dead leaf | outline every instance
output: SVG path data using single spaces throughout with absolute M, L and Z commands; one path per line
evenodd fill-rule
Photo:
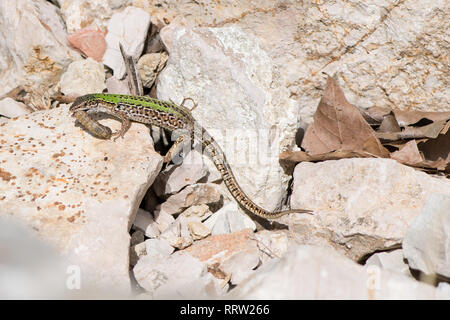
M 411 165 L 415 165 L 422 162 L 424 160 L 420 154 L 417 144 L 415 140 L 412 140 L 408 142 L 398 151 L 391 153 L 391 158 L 396 160 L 401 163 Z
M 347 101 L 342 91 L 333 78 L 329 77 L 321 100 L 314 116 L 314 122 L 307 130 L 301 146 L 307 151 L 309 155 L 317 155 L 339 150 L 348 151 L 365 151 L 369 152 L 375 156 L 388 157 L 389 153 L 381 144 L 373 130 L 365 120 L 358 109 Z M 369 150 L 363 149 L 368 146 Z
M 387 141 L 392 141 L 406 139 L 432 138 L 437 138 L 441 132 L 446 126 L 447 120 L 440 120 L 431 123 L 427 125 L 421 127 L 407 126 L 403 131 L 399 132 L 377 132 L 376 135 L 378 138 Z
M 415 111 L 411 111 L 393 110 L 393 111 L 398 122 L 401 126 L 407 126 L 412 125 L 417 123 L 423 119 L 427 119 L 433 122 L 442 121 L 446 121 L 450 120 L 450 112 L 431 112 Z
M 399 132 L 402 130 L 401 129 L 396 119 L 394 114 L 391 111 L 390 113 L 384 116 L 380 126 L 378 129 L 378 132 Z
M 303 151 L 286 151 L 280 154 L 280 160 L 282 160 L 296 163 L 306 161 L 318 161 L 333 160 L 337 160 L 345 158 L 370 158 L 374 156 L 371 153 L 354 151 L 347 150 L 340 150 L 321 154 L 311 155 Z

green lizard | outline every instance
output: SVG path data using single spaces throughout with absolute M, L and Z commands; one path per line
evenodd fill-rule
M 70 110 L 89 132 L 107 140 L 112 136 L 119 137 L 123 136 L 129 128 L 132 121 L 153 125 L 173 131 L 179 129 L 187 130 L 191 142 L 195 140 L 202 143 L 202 148 L 210 157 L 222 176 L 224 182 L 228 189 L 241 207 L 258 216 L 268 219 L 274 219 L 290 213 L 312 213 L 312 211 L 303 209 L 295 209 L 283 211 L 270 212 L 258 206 L 246 195 L 238 184 L 224 153 L 216 141 L 210 136 L 206 130 L 197 123 L 188 109 L 184 107 L 183 103 L 179 106 L 173 103 L 147 97 L 126 95 L 96 93 L 98 94 L 88 94 L 77 98 L 71 106 Z M 119 119 L 122 124 L 121 129 L 112 134 L 109 128 L 103 126 L 83 114 L 83 112 L 91 113 L 102 112 L 109 114 Z M 165 158 L 166 162 L 171 160 L 175 150 L 187 136 L 181 136 L 175 143 L 173 149 L 169 151 Z

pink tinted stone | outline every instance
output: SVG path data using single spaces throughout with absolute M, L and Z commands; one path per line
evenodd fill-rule
M 99 28 L 88 27 L 80 30 L 75 33 L 68 36 L 68 40 L 70 45 L 75 48 L 79 50 L 88 57 L 90 57 L 99 62 L 101 61 L 106 50 L 106 46 L 105 35 Z

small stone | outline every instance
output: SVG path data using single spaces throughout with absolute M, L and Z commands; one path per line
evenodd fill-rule
M 145 242 L 146 249 L 147 255 L 152 256 L 159 255 L 164 256 L 168 256 L 173 253 L 174 249 L 169 243 L 169 242 L 163 239 L 147 239 Z
M 110 76 L 106 81 L 106 85 L 108 93 L 121 94 L 131 94 L 128 84 L 128 80 L 120 80 L 115 77 L 116 76 Z
M 137 66 L 142 82 L 143 86 L 150 89 L 153 85 L 159 72 L 163 69 L 168 59 L 168 55 L 165 51 L 160 53 L 151 53 L 143 55 L 138 61 Z
M 106 50 L 106 44 L 104 32 L 103 32 L 97 27 L 88 27 L 80 30 L 68 36 L 68 41 L 70 45 L 77 49 L 81 51 L 85 56 L 90 57 L 98 62 L 101 61 Z
M 169 241 L 170 245 L 176 248 L 181 249 L 185 248 L 191 245 L 193 241 L 191 234 L 187 226 L 187 222 L 185 218 L 180 215 L 165 231 L 161 233 L 160 238 Z
M 136 230 L 131 234 L 130 243 L 131 246 L 136 245 L 136 244 L 144 242 L 144 233 L 140 230 Z
M 209 208 L 209 206 L 205 204 L 200 204 L 202 205 L 195 205 L 188 208 L 184 211 L 181 213 L 186 219 L 190 220 L 194 220 L 203 221 L 205 220 L 212 215 L 212 213 Z
M 256 241 L 261 254 L 261 260 L 263 263 L 270 260 L 282 257 L 287 251 L 289 247 L 289 240 L 287 232 L 282 230 L 276 231 L 263 230 L 253 234 Z
M 60 82 L 61 92 L 67 95 L 72 95 L 77 96 L 95 92 L 101 92 L 106 88 L 105 83 L 105 73 L 102 65 L 91 58 L 86 58 L 88 59 L 75 61 L 70 64 L 66 72 L 62 76 Z
M 143 50 L 149 26 L 150 26 L 150 17 L 148 13 L 140 8 L 129 6 L 122 11 L 114 14 L 109 21 L 108 26 L 108 32 L 106 36 L 107 48 L 102 61 L 114 71 L 114 76 L 120 79 L 122 79 L 126 71 L 125 67 L 119 46 L 119 42 L 122 46 L 126 54 L 133 57 L 134 59 L 138 59 Z
M 164 211 L 162 211 L 158 209 L 157 208 L 154 212 L 154 221 L 155 221 L 160 232 L 164 232 L 175 220 L 175 218 L 171 215 Z
M 239 284 L 254 272 L 254 269 L 259 265 L 260 261 L 260 254 L 258 248 L 252 248 L 252 250 L 248 250 L 239 252 L 224 260 L 221 264 L 221 269 L 226 273 L 231 275 L 231 283 L 235 285 Z
M 137 212 L 136 217 L 134 221 L 133 226 L 139 230 L 143 231 L 147 237 L 151 238 L 155 238 L 156 237 L 160 234 L 160 230 L 159 229 L 158 224 L 153 218 L 150 213 L 140 208 L 139 208 Z
M 420 270 L 429 275 L 436 273 L 450 278 L 450 196 L 445 194 L 431 194 L 421 212 L 413 222 L 407 232 L 403 244 L 403 253 L 411 268 Z
M 197 240 L 202 239 L 208 236 L 211 232 L 203 223 L 196 221 L 191 221 L 187 223 L 187 225 L 188 229 L 192 236 L 194 240 Z
M 217 204 L 221 201 L 222 197 L 219 186 L 215 184 L 209 183 L 198 183 L 193 185 L 189 185 L 178 193 L 171 196 L 160 206 L 160 210 L 172 215 L 176 214 L 181 213 L 184 209 L 194 205 L 209 204 Z
M 216 212 L 209 218 L 204 223 L 207 228 L 211 230 L 211 235 L 217 235 L 222 234 L 231 233 L 248 228 L 256 231 L 256 225 L 250 217 L 243 213 L 238 209 L 238 205 L 234 202 L 230 202 L 230 203 L 220 209 Z
M 12 118 L 27 114 L 31 112 L 31 109 L 24 104 L 20 102 L 18 102 L 11 98 L 7 97 L 1 100 L 0 101 L 0 115 L 10 118 Z
M 203 163 L 202 156 L 197 152 L 193 150 L 186 157 L 180 165 L 176 166 L 170 166 L 159 174 L 153 185 L 153 188 L 157 196 L 162 197 L 166 197 L 176 193 L 186 186 L 194 184 L 207 175 L 208 171 Z
M 146 290 L 153 299 L 184 298 L 193 299 L 195 294 L 199 288 L 194 285 L 198 279 L 205 277 L 209 277 L 206 268 L 205 264 L 192 256 L 180 251 L 168 256 L 145 256 L 141 258 L 133 269 L 135 277 L 140 286 Z
M 146 255 L 147 254 L 145 242 L 140 242 L 142 243 L 139 243 L 130 247 L 130 264 L 131 266 L 135 266 L 140 258 L 141 257 Z
M 382 252 L 373 254 L 366 262 L 365 266 L 374 265 L 384 269 L 394 272 L 400 273 L 410 277 L 412 277 L 410 272 L 409 267 L 404 261 L 403 254 L 403 250 L 400 249 L 389 252 Z

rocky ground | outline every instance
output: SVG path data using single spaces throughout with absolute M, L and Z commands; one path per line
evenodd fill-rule
M 7 0 L 0 5 L 0 206 L 0 298 L 87 298 L 110 297 L 150 299 L 450 299 L 450 180 L 440 173 L 426 173 L 392 159 L 358 158 L 297 163 L 293 169 L 280 164 L 279 155 L 284 150 L 299 150 L 301 132 L 311 124 L 329 74 L 334 76 L 350 102 L 362 109 L 377 106 L 403 110 L 450 111 L 448 80 L 448 3 L 414 1 L 360 2 L 334 1 L 321 4 L 305 1 L 163 1 L 81 1 Z M 271 222 L 251 218 L 238 207 L 211 161 L 194 149 L 181 161 L 164 166 L 161 154 L 173 137 L 135 122 L 121 140 L 96 139 L 77 124 L 60 97 L 73 97 L 93 92 L 130 93 L 118 43 L 135 59 L 147 95 L 179 103 L 188 96 L 198 104 L 192 114 L 222 146 L 242 188 L 257 204 L 270 210 L 289 207 L 312 209 L 314 215 L 290 214 Z M 115 119 L 101 118 L 101 123 L 117 130 L 120 125 Z

